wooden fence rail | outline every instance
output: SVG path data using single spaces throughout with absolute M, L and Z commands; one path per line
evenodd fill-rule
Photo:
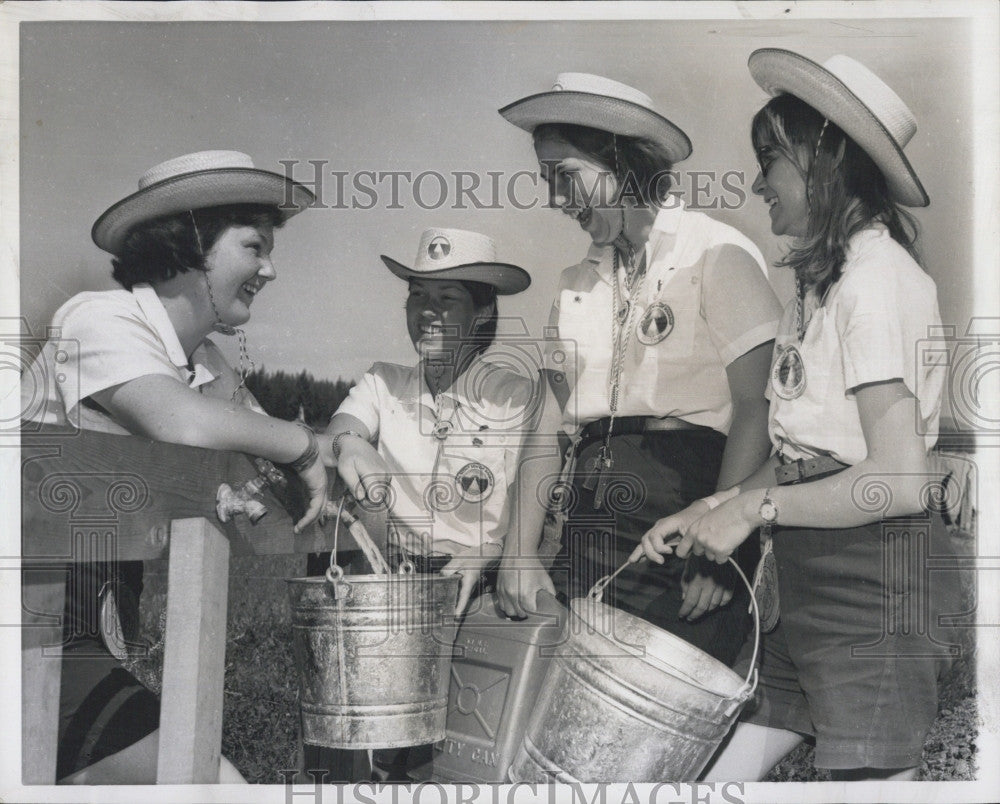
M 21 473 L 22 511 L 22 771 L 24 784 L 55 784 L 66 564 L 83 561 L 168 559 L 167 613 L 157 779 L 159 783 L 203 783 L 216 781 L 221 740 L 229 556 L 233 555 L 309 553 L 332 547 L 334 526 L 312 526 L 299 535 L 292 534 L 293 516 L 284 508 L 290 497 L 279 499 L 268 489 L 262 496 L 269 513 L 254 526 L 244 514 L 221 523 L 216 516 L 216 494 L 221 482 L 237 487 L 258 474 L 248 456 L 161 443 L 138 437 L 46 428 L 39 432 L 22 434 Z M 344 528 L 338 546 L 347 551 L 355 546 Z

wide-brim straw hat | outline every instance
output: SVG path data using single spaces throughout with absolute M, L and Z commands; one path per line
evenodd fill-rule
M 381 255 L 382 260 L 392 273 L 403 279 L 446 279 L 472 281 L 493 285 L 499 295 L 516 294 L 526 289 L 531 283 L 530 275 L 521 267 L 497 261 L 495 243 L 491 237 L 475 232 L 456 229 L 432 228 L 425 230 L 422 234 L 413 267 L 409 267 L 385 255 Z
M 257 204 L 277 207 L 281 216 L 286 220 L 314 203 L 315 196 L 307 187 L 282 175 L 254 167 L 251 157 L 238 151 L 212 150 L 179 156 L 152 167 L 140 177 L 137 191 L 111 206 L 96 221 L 91 232 L 93 241 L 102 249 L 116 255 L 120 252 L 127 233 L 137 224 L 163 216 L 210 207 L 235 204 Z
M 749 57 L 748 67 L 755 81 L 770 95 L 790 94 L 805 102 L 837 125 L 869 155 L 885 176 L 891 197 L 903 205 L 917 207 L 929 205 L 929 197 L 903 151 L 917 130 L 916 121 L 911 111 L 889 86 L 862 64 L 845 55 L 835 55 L 821 65 L 796 53 L 784 49 L 767 48 L 754 51 Z
M 585 73 L 560 73 L 551 91 L 532 95 L 513 102 L 500 109 L 499 113 L 512 124 L 530 132 L 541 124 L 554 123 L 579 125 L 602 130 L 618 135 L 649 139 L 664 147 L 672 163 L 680 162 L 691 154 L 691 143 L 684 131 L 654 109 L 652 100 L 642 92 L 627 85 L 604 77 Z

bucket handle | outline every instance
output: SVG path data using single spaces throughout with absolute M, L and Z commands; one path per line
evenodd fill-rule
M 330 558 L 330 567 L 326 574 L 329 580 L 331 572 L 339 578 L 343 576 L 342 570 L 337 574 L 340 569 L 336 562 L 340 522 L 344 521 L 376 574 L 390 575 L 390 568 L 378 547 L 372 539 L 362 522 L 345 508 L 348 496 L 346 493 L 339 501 L 335 517 L 333 545 Z
M 753 694 L 757 684 L 757 673 L 756 666 L 761 637 L 760 618 L 757 602 L 753 587 L 735 560 L 731 557 L 726 560 L 731 564 L 749 591 L 752 612 L 754 620 L 754 648 L 748 671 L 742 688 L 734 698 L 741 702 Z M 631 558 L 625 562 L 613 573 L 604 576 L 597 580 L 587 596 L 597 602 L 601 602 L 604 590 L 618 574 L 631 564 L 636 563 L 645 559 L 645 554 L 634 561 Z M 691 678 L 691 683 L 703 690 L 712 694 L 719 694 L 714 691 L 697 683 Z M 680 543 L 681 538 L 677 537 L 666 544 L 670 546 L 675 546 Z

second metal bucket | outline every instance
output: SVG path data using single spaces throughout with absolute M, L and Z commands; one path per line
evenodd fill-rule
M 757 686 L 755 669 L 743 679 L 722 663 L 687 642 L 636 617 L 601 603 L 598 595 L 573 600 L 564 642 L 551 664 L 539 694 L 538 703 L 508 775 L 513 782 L 637 782 L 692 781 L 698 777 Z M 760 629 L 755 607 L 755 625 Z
M 293 643 L 299 675 L 302 738 L 305 743 L 336 748 L 389 748 L 432 743 L 445 737 L 450 664 L 455 633 L 454 609 L 460 581 L 458 575 L 348 575 L 332 583 L 323 577 L 288 579 L 292 607 Z

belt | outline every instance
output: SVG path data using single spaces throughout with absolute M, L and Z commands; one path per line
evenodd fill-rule
M 785 463 L 775 468 L 776 484 L 781 485 L 788 485 L 817 480 L 838 473 L 849 466 L 826 455 L 820 455 L 813 458 L 796 460 Z
M 676 417 L 655 417 L 627 416 L 615 418 L 612 435 L 635 435 L 650 432 L 656 432 L 678 430 L 710 430 L 710 428 L 695 424 Z M 610 417 L 605 417 L 589 423 L 581 429 L 581 441 L 603 440 L 607 435 Z

